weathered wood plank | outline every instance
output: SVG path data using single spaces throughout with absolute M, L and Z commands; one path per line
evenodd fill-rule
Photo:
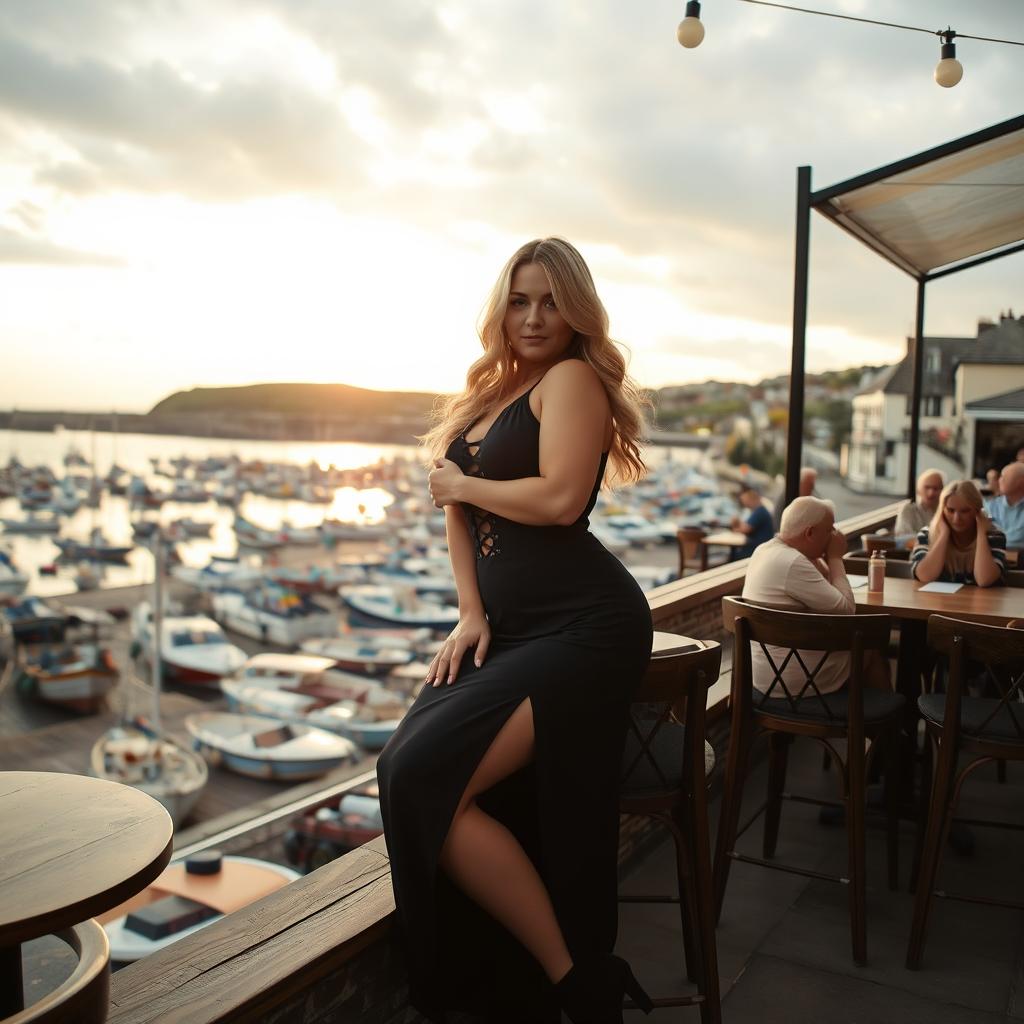
M 180 1020 L 192 1024 L 260 1019 L 258 1014 L 303 990 L 327 972 L 338 969 L 360 950 L 386 933 L 394 908 L 389 865 L 383 840 L 378 839 L 162 951 L 119 972 L 113 978 L 110 1021 L 119 1024 L 153 1024 Z

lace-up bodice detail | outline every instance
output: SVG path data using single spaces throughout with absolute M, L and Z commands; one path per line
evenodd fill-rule
M 486 510 L 467 504 L 466 508 L 477 557 L 482 558 L 492 557 L 500 554 L 499 539 L 497 528 L 497 518 Z M 463 471 L 466 475 L 480 477 L 484 475 L 479 461 L 481 442 L 470 444 L 463 435 L 460 439 L 465 456 L 464 460 L 460 460 Z

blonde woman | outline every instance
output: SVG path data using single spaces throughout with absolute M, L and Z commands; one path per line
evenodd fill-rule
M 917 545 L 911 553 L 914 577 L 923 582 L 939 581 L 972 584 L 987 587 L 1003 581 L 1006 570 L 1005 551 L 991 548 L 988 537 L 992 524 L 984 510 L 982 498 L 976 485 L 970 480 L 952 481 L 942 490 L 937 509 L 929 527 L 919 532 Z
M 558 1022 L 561 1007 L 574 1022 L 621 1022 L 624 992 L 647 1007 L 649 1003 L 625 962 L 611 955 L 616 932 L 617 782 L 630 700 L 648 662 L 653 638 L 649 604 L 630 574 L 588 530 L 588 521 L 607 465 L 623 481 L 640 477 L 641 400 L 608 333 L 608 319 L 582 255 L 565 240 L 550 238 L 524 244 L 503 268 L 481 320 L 483 355 L 468 369 L 466 391 L 450 400 L 425 441 L 435 460 L 429 483 L 432 502 L 445 510 L 449 550 L 459 597 L 460 620 L 431 663 L 422 691 L 378 761 L 378 778 L 399 921 L 407 952 L 412 1002 L 435 1021 L 454 1008 L 482 1014 L 489 1020 Z

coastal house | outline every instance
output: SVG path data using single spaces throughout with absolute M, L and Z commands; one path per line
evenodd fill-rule
M 1012 311 L 1000 315 L 998 323 L 981 320 L 975 337 L 924 337 L 923 369 L 918 467 L 933 466 L 950 476 L 984 477 L 985 469 L 1010 462 L 1024 442 L 1024 316 L 1015 318 Z M 882 369 L 854 395 L 850 442 L 842 448 L 841 471 L 851 489 L 869 493 L 904 493 L 908 469 L 913 340 L 908 338 L 906 355 L 898 364 Z

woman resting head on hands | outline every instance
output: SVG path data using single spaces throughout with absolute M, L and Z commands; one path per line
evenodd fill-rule
M 975 484 L 969 480 L 951 481 L 942 491 L 937 511 L 930 525 L 919 533 L 917 546 L 911 552 L 914 577 L 923 582 L 937 581 L 970 584 L 986 587 L 1003 582 L 1006 570 L 1005 551 L 990 548 L 988 534 L 993 526 L 984 510 L 982 498 Z

